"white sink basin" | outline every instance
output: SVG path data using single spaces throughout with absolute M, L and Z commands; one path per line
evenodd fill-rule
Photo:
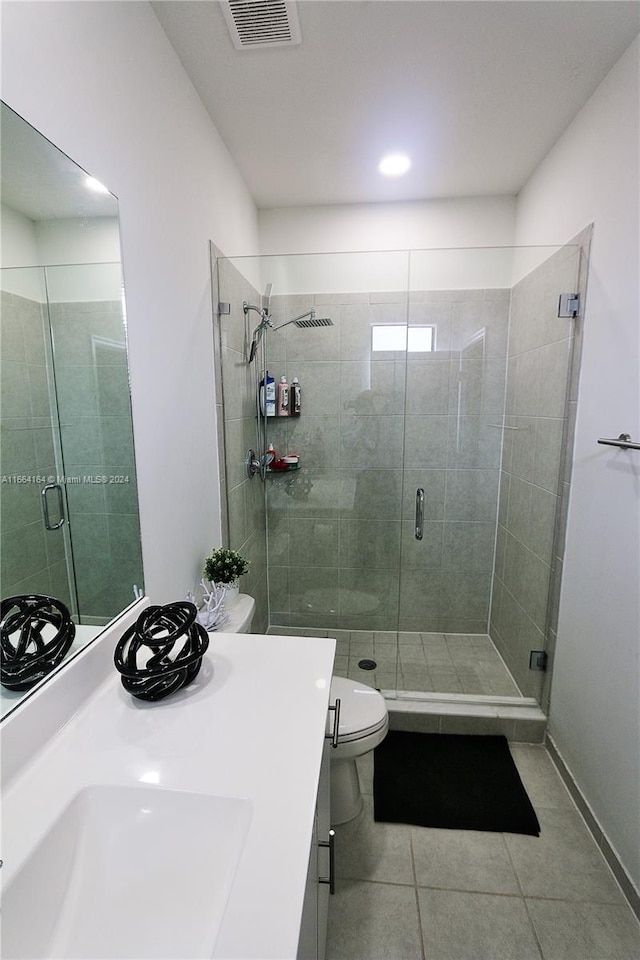
M 251 818 L 251 803 L 245 799 L 209 796 L 151 787 L 90 786 L 82 790 L 65 809 L 3 893 L 3 958 L 124 958 L 128 960 L 211 957 Z

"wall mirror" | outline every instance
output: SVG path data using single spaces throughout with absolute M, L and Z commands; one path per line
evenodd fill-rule
M 0 330 L 1 337 L 0 424 L 0 571 L 2 599 L 39 593 L 58 599 L 69 609 L 77 631 L 67 659 L 91 640 L 143 590 L 143 580 L 126 340 L 126 321 L 117 199 L 8 106 L 0 103 L 1 193 Z M 27 694 L 0 687 L 3 717 Z

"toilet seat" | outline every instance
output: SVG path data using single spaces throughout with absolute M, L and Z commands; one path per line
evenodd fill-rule
M 344 744 L 365 739 L 388 727 L 388 715 L 385 701 L 380 693 L 367 685 L 354 680 L 334 676 L 331 683 L 330 702 L 334 704 L 336 699 L 340 699 L 341 706 L 338 736 L 338 744 Z

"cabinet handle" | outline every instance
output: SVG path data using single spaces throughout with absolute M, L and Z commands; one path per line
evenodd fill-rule
M 339 726 L 341 702 L 337 697 L 334 705 L 329 705 L 328 710 L 335 712 L 334 725 L 333 733 L 325 735 L 325 739 L 331 739 L 333 749 L 338 747 Z
M 324 848 L 328 848 L 329 852 L 329 878 L 320 877 L 318 882 L 324 884 L 329 884 L 331 896 L 335 893 L 335 832 L 332 828 L 328 833 L 329 841 L 319 841 L 317 846 Z
M 64 509 L 64 503 L 62 489 L 60 485 L 56 483 L 48 483 L 43 488 L 41 492 L 42 502 L 46 530 L 55 530 L 60 528 L 65 524 Z M 58 499 L 59 519 L 57 523 L 52 524 L 50 518 L 48 505 L 47 494 L 51 490 L 57 490 Z

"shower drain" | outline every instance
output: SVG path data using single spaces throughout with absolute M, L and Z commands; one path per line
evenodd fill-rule
M 358 662 L 358 668 L 365 670 L 372 670 L 376 669 L 377 665 L 376 660 L 364 658 Z

